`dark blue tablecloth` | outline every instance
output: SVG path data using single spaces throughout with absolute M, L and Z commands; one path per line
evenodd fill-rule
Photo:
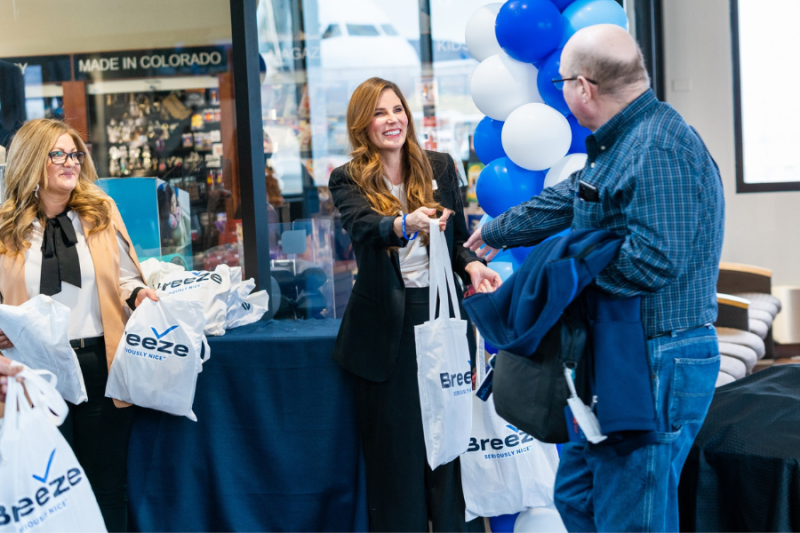
M 131 528 L 141 531 L 366 531 L 367 519 L 364 470 L 358 443 L 356 413 L 354 405 L 354 379 L 330 360 L 340 320 L 308 320 L 263 322 L 229 331 L 223 337 L 209 338 L 211 357 L 199 375 L 193 409 L 199 422 L 137 407 L 130 444 L 129 457 L 129 503 Z

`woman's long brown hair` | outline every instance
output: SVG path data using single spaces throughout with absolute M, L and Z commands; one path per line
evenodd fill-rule
M 391 193 L 384 180 L 385 173 L 377 146 L 369 139 L 368 128 L 373 119 L 376 107 L 381 94 L 385 90 L 392 90 L 400 100 L 408 119 L 406 142 L 403 147 L 403 168 L 407 207 L 409 213 L 423 206 L 440 210 L 444 209 L 434 200 L 432 183 L 433 171 L 427 157 L 417 141 L 413 118 L 403 94 L 395 83 L 375 77 L 367 80 L 357 87 L 349 102 L 346 120 L 349 139 L 352 148 L 349 169 L 350 175 L 363 191 L 374 210 L 387 217 L 401 213 L 402 205 Z M 427 235 L 423 234 L 423 242 L 427 244 Z

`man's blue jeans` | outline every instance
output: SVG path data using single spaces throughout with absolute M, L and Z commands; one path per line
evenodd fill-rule
M 628 455 L 618 456 L 611 447 L 571 441 L 563 446 L 555 487 L 555 502 L 568 531 L 678 531 L 678 485 L 681 471 L 692 444 L 702 424 L 713 396 L 720 358 L 715 330 L 710 326 L 650 339 L 647 344 L 652 387 L 659 430 L 659 442 L 639 449 Z

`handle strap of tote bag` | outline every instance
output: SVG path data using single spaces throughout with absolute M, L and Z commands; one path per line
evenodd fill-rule
M 452 295 L 454 315 L 456 319 L 461 320 L 461 315 L 457 300 L 457 296 L 451 262 L 444 233 L 439 230 L 439 219 L 430 219 L 430 254 L 429 274 L 430 278 L 429 287 L 429 316 L 430 321 L 436 320 L 436 310 L 437 296 L 440 300 L 439 311 L 440 316 L 449 316 L 450 298 Z
M 54 425 L 58 426 L 63 423 L 68 413 L 68 407 L 62 397 L 55 389 L 57 378 L 53 373 L 45 370 L 33 370 L 21 364 L 24 368 L 16 377 L 8 379 L 7 406 L 5 413 L 5 423 L 11 424 L 13 428 L 17 427 L 19 414 L 17 408 L 24 412 L 30 411 L 30 405 L 25 395 L 26 390 L 34 408 L 40 408 Z M 16 381 L 17 376 L 23 378 L 24 386 Z
M 60 394 L 55 388 L 57 381 L 57 377 L 51 372 L 44 370 L 34 370 L 26 367 L 19 375 L 24 378 L 25 387 L 35 407 L 40 407 L 44 412 L 46 416 L 54 425 L 59 426 L 63 423 L 67 416 L 68 412 L 68 406 Z
M 9 377 L 7 387 L 5 408 L 3 426 L 4 431 L 0 433 L 4 439 L 7 439 L 16 437 L 19 426 L 18 422 L 19 418 L 18 409 L 18 397 L 21 397 L 22 402 L 26 402 L 21 384 L 17 383 L 16 377 Z
M 486 377 L 486 368 L 485 347 L 484 340 L 480 332 L 475 330 L 477 348 L 476 353 L 476 370 L 477 374 L 476 379 L 476 385 L 480 386 Z

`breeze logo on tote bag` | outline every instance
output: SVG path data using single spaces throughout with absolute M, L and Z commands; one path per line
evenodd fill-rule
M 444 234 L 439 230 L 438 220 L 434 219 L 430 223 L 430 294 L 429 321 L 415 327 L 415 334 L 420 400 L 427 459 L 432 469 L 452 461 L 467 450 L 470 438 L 472 417 L 472 387 L 469 346 L 467 340 L 467 322 L 461 319 L 450 258 Z M 454 318 L 449 317 L 450 297 L 452 295 Z M 436 317 L 437 297 L 440 301 L 440 317 Z
M 160 294 L 158 303 L 146 298 L 130 317 L 109 372 L 105 396 L 118 400 L 188 418 L 193 421 L 197 420 L 192 408 L 198 373 L 202 371 L 202 363 L 209 358 L 210 352 L 203 331 L 205 324 L 202 301 L 184 301 L 168 295 Z
M 24 379 L 24 387 L 14 379 L 9 379 L 4 420 L 0 429 L 0 532 L 28 533 L 59 532 L 83 532 L 106 531 L 104 521 L 87 477 L 71 449 L 56 427 L 67 417 L 67 406 L 53 386 L 56 382 L 55 376 L 48 371 L 34 371 L 26 367 L 19 375 Z M 49 383 L 42 374 L 52 377 Z
M 478 516 L 490 517 L 520 512 L 531 508 L 554 506 L 554 484 L 559 461 L 556 445 L 542 443 L 523 431 L 508 423 L 496 414 L 492 395 L 483 402 L 477 395 L 473 395 L 472 434 L 467 451 L 461 458 L 461 478 L 466 507 L 465 517 L 468 522 Z M 478 351 L 476 369 L 478 384 L 485 379 L 485 362 L 483 339 L 478 335 Z
M 202 302 L 204 306 L 205 324 L 205 335 L 224 336 L 226 325 L 226 317 L 228 309 L 228 301 L 231 290 L 231 281 L 230 268 L 226 265 L 218 265 L 214 271 L 186 271 L 169 273 L 161 277 L 160 281 L 156 286 L 159 296 L 166 293 L 178 300 Z

